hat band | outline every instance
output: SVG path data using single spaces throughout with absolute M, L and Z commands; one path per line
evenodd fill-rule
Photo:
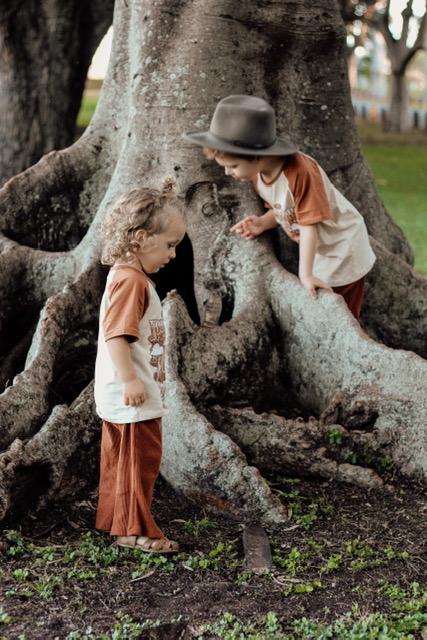
M 211 131 L 216 138 L 224 143 L 231 144 L 235 146 L 242 147 L 248 149 L 264 149 L 269 147 L 274 144 L 275 140 L 267 144 L 258 143 L 254 144 L 250 144 L 239 140 L 233 140 L 225 139 L 215 134 Z

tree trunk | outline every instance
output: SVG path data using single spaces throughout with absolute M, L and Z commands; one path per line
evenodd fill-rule
M 70 0 L 66 2 L 45 0 L 6 0 L 0 10 L 0 186 L 7 179 L 38 161 L 42 155 L 53 149 L 63 148 L 71 144 L 74 138 L 76 122 L 88 69 L 95 50 L 112 21 L 114 0 L 84 2 L 80 0 Z
M 390 113 L 389 130 L 393 132 L 402 132 L 408 129 L 410 126 L 408 119 L 408 100 L 406 84 L 405 72 L 398 71 L 391 74 L 391 92 Z
M 91 392 L 91 385 L 98 306 L 106 274 L 99 266 L 99 228 L 108 206 L 123 191 L 142 184 L 157 185 L 162 177 L 175 174 L 185 196 L 188 237 L 172 269 L 164 268 L 158 289 L 178 289 L 165 299 L 168 416 L 164 421 L 163 474 L 177 490 L 209 507 L 243 519 L 256 518 L 266 523 L 283 521 L 286 513 L 257 468 L 324 477 L 376 487 L 383 483 L 378 471 L 386 458 L 403 474 L 424 478 L 427 470 L 426 419 L 427 281 L 411 269 L 409 244 L 385 211 L 360 148 L 352 116 L 345 57 L 345 32 L 337 8 L 328 0 L 289 0 L 263 3 L 198 0 L 130 0 L 117 4 L 110 66 L 96 114 L 82 138 L 69 149 L 49 154 L 36 165 L 10 181 L 0 193 L 3 215 L 3 234 L 0 247 L 2 305 L 1 310 L 4 379 L 9 385 L 0 397 L 2 421 L 0 468 L 0 518 L 29 503 L 60 499 L 96 481 L 98 432 Z M 267 98 L 277 110 L 279 130 L 291 134 L 299 146 L 319 160 L 334 181 L 365 215 L 378 261 L 370 275 L 363 324 L 376 343 L 357 325 L 339 296 L 324 293 L 314 302 L 295 277 L 296 249 L 278 232 L 250 243 L 227 232 L 233 221 L 261 207 L 248 186 L 229 181 L 216 164 L 206 161 L 198 149 L 182 142 L 181 132 L 208 126 L 216 101 L 230 93 L 252 93 Z M 352 453 L 350 463 L 336 438 Z M 380 342 L 419 353 L 390 349 Z

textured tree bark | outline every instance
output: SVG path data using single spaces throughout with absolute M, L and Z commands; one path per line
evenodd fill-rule
M 86 2 L 79 0 L 59 1 L 7 0 L 1 3 L 0 12 L 0 186 L 7 179 L 38 161 L 47 151 L 64 148 L 72 143 L 75 133 L 76 122 L 88 69 L 95 50 L 112 21 L 114 0 L 93 0 Z
M 96 480 L 97 431 L 91 389 L 97 310 L 105 276 L 99 265 L 99 227 L 110 203 L 124 190 L 142 184 L 156 185 L 166 175 L 175 175 L 185 196 L 189 240 L 176 266 L 163 272 L 160 289 L 177 288 L 164 302 L 167 333 L 167 401 L 170 411 L 164 422 L 163 474 L 180 493 L 242 520 L 256 519 L 262 523 L 283 522 L 286 511 L 258 469 L 313 475 L 378 487 L 382 460 L 387 457 L 403 475 L 426 477 L 426 332 L 427 282 L 410 268 L 410 250 L 404 236 L 385 211 L 359 147 L 348 89 L 343 26 L 337 9 L 327 0 L 260 3 L 200 0 L 127 1 L 116 6 L 111 64 L 95 117 L 82 138 L 70 148 L 47 155 L 38 164 L 9 181 L 0 193 L 3 218 L 0 249 L 1 325 L 6 388 L 1 397 L 0 518 L 12 515 L 21 505 L 64 497 Z M 318 159 L 337 184 L 365 215 L 379 261 L 370 275 L 364 325 L 371 335 L 392 346 L 418 352 L 395 351 L 365 334 L 338 296 L 323 293 L 313 302 L 295 277 L 296 249 L 277 233 L 250 243 L 227 232 L 234 220 L 261 207 L 247 185 L 232 184 L 200 151 L 182 142 L 182 131 L 207 127 L 216 101 L 231 92 L 263 95 L 276 107 L 279 129 L 290 133 L 300 147 Z M 193 290 L 180 275 L 192 261 Z M 353 465 L 336 445 L 339 439 L 352 454 Z M 21 492 L 27 478 L 36 478 L 31 492 Z
M 389 127 L 391 131 L 398 132 L 402 132 L 410 128 L 410 123 L 408 119 L 408 98 L 407 93 L 405 73 L 400 71 L 392 73 L 391 78 L 391 88 L 390 111 Z

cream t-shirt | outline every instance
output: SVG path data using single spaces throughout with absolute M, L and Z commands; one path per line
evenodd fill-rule
M 162 317 L 161 303 L 153 285 L 146 274 L 131 266 L 117 266 L 110 269 L 101 304 L 97 355 L 95 369 L 95 397 L 97 414 L 104 420 L 121 424 L 142 421 L 157 418 L 167 413 L 162 400 L 164 393 L 165 371 L 164 353 L 165 333 Z M 128 339 L 133 363 L 138 377 L 144 384 L 146 398 L 143 404 L 137 407 L 125 405 L 123 399 L 123 385 L 119 378 L 108 351 L 106 343 L 110 338 L 123 336 Z
M 322 168 L 310 157 L 302 153 L 297 153 L 288 159 L 283 169 L 274 181 L 266 183 L 259 173 L 254 183 L 254 188 L 268 207 L 272 207 L 277 221 L 282 227 L 312 224 L 317 224 L 318 240 L 313 267 L 313 274 L 331 286 L 342 286 L 355 282 L 368 273 L 374 264 L 376 257 L 370 245 L 367 230 L 363 218 L 354 206 L 335 188 Z

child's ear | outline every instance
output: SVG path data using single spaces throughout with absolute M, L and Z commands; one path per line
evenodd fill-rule
M 139 244 L 141 251 L 147 251 L 151 249 L 155 243 L 155 239 L 153 235 L 148 233 L 145 229 L 140 229 L 135 233 L 134 240 Z
M 141 244 L 145 241 L 148 235 L 146 230 L 142 229 L 138 229 L 135 233 L 134 236 L 134 240 Z

